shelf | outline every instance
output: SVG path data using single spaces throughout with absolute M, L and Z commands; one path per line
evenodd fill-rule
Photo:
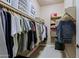
M 54 25 L 56 24 L 51 24 L 51 26 Z
M 54 16 L 56 17 L 51 17 L 51 20 L 56 19 L 60 19 L 62 17 L 60 16 Z

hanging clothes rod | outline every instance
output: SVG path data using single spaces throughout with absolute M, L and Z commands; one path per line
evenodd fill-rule
M 36 22 L 40 23 L 42 23 L 34 20 L 36 19 L 32 16 L 29 16 L 29 15 L 23 12 L 22 11 L 15 8 L 4 2 L 0 0 L 0 7 L 5 8 L 8 10 L 20 15 L 29 19 Z

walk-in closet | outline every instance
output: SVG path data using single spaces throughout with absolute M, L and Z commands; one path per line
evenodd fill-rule
M 0 58 L 74 58 L 79 57 L 79 52 L 78 54 L 79 48 L 79 39 L 78 33 L 79 35 L 78 29 L 79 25 L 78 27 L 78 10 L 79 9 L 78 4 L 79 1 L 77 0 L 0 0 Z

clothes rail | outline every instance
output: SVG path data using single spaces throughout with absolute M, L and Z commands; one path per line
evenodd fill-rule
M 22 11 L 15 8 L 4 2 L 0 0 L 0 7 L 4 8 L 15 13 L 27 18 L 31 20 L 39 23 L 42 23 L 34 20 L 36 19 L 34 17 L 29 15 L 30 14 L 27 14 Z

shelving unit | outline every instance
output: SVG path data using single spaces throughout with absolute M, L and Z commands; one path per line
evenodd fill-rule
M 60 16 L 52 16 L 51 18 L 51 22 L 50 26 L 51 32 L 50 31 L 51 37 L 51 43 L 55 44 L 53 43 L 55 43 L 56 36 L 57 38 L 56 31 L 56 21 L 60 19 L 62 17 Z
M 60 16 L 53 16 L 55 17 L 51 17 L 51 20 L 55 21 L 60 18 L 62 17 Z

